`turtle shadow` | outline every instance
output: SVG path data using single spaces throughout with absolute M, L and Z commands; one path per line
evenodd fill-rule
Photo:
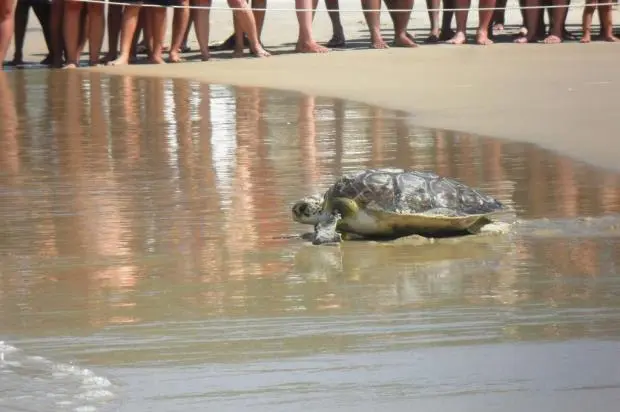
M 511 230 L 514 224 L 503 222 L 492 222 L 475 231 L 464 230 L 430 234 L 424 233 L 417 233 L 413 234 L 409 233 L 390 236 L 363 236 L 350 233 L 340 233 L 342 237 L 342 243 L 369 243 L 392 244 L 401 244 L 420 245 L 431 244 L 439 242 L 444 243 L 455 243 L 493 236 L 498 236 L 506 234 Z M 308 242 L 312 242 L 314 238 L 314 232 L 306 232 L 298 236 L 300 239 Z M 341 243 L 327 243 L 325 245 L 337 245 Z

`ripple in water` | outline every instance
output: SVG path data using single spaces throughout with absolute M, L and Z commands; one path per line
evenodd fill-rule
M 100 411 L 102 407 L 109 405 L 116 399 L 115 387 L 107 378 L 97 375 L 91 370 L 74 365 L 54 362 L 44 357 L 28 355 L 23 351 L 0 340 L 0 410 L 7 411 L 56 411 L 91 412 Z

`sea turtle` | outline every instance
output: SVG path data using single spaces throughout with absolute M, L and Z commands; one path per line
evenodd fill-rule
M 438 175 L 432 172 L 387 168 L 363 170 L 357 173 L 340 177 L 324 194 L 305 197 L 294 204 L 292 208 L 293 219 L 300 223 L 314 225 L 313 244 L 341 242 L 342 238 L 340 233 L 357 235 L 363 238 L 396 238 L 404 236 L 417 235 L 428 237 L 442 237 L 464 235 L 478 232 L 482 227 L 491 222 L 489 218 L 491 214 L 505 211 L 504 205 L 492 197 L 484 194 L 456 180 Z

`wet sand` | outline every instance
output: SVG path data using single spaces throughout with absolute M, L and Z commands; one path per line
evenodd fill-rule
M 400 113 L 345 100 L 307 96 L 252 87 L 233 87 L 175 79 L 111 76 L 85 71 L 23 70 L 0 76 L 0 202 L 4 233 L 0 243 L 0 411 L 103 411 L 158 412 L 197 410 L 240 411 L 252 405 L 252 411 L 441 411 L 516 412 L 535 410 L 571 412 L 613 410 L 620 400 L 620 371 L 616 365 L 620 332 L 620 176 L 530 145 L 412 126 Z M 345 242 L 339 247 L 315 247 L 291 235 L 311 230 L 290 219 L 290 204 L 348 171 L 385 165 L 435 170 L 492 194 L 518 213 L 514 231 L 430 242 L 402 239 L 392 242 Z
M 293 90 L 309 94 L 345 98 L 412 113 L 415 125 L 454 130 L 535 143 L 602 167 L 619 169 L 614 147 L 617 138 L 620 83 L 617 76 L 620 59 L 620 44 L 598 43 L 587 45 L 571 42 L 560 45 L 529 45 L 497 44 L 490 47 L 474 46 L 425 45 L 416 49 L 367 50 L 367 34 L 361 13 L 340 13 L 351 48 L 345 51 L 336 50 L 324 55 L 299 55 L 291 53 L 297 34 L 297 23 L 293 12 L 268 11 L 263 41 L 266 46 L 281 55 L 267 59 L 230 59 L 228 51 L 212 61 L 156 66 L 138 65 L 89 69 L 108 73 L 185 78 L 209 82 Z M 225 10 L 212 11 L 212 41 L 221 41 L 229 34 L 231 13 Z M 410 26 L 421 41 L 428 34 L 428 19 L 422 2 L 417 3 Z M 321 42 L 327 41 L 332 34 L 329 19 L 323 5 L 314 22 L 315 38 Z M 27 39 L 28 55 L 44 48 L 40 33 L 30 32 Z M 574 31 L 579 30 L 582 8 L 569 10 L 568 29 Z M 519 11 L 507 10 L 506 23 L 513 31 L 521 21 Z M 382 24 L 387 41 L 391 41 L 390 20 L 388 14 L 382 13 Z M 289 2 L 273 1 L 268 6 L 274 8 L 291 7 Z M 341 2 L 341 9 L 359 8 L 358 2 Z M 473 12 L 468 26 L 474 28 L 478 15 Z M 620 21 L 620 12 L 614 11 L 615 22 Z M 32 16 L 29 25 L 36 26 L 36 19 Z M 192 32 L 191 39 L 195 49 L 195 37 Z

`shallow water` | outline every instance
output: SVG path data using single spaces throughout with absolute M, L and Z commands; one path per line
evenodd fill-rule
M 413 126 L 406 115 L 351 102 L 257 89 L 201 84 L 188 81 L 105 76 L 80 72 L 32 70 L 0 74 L 0 216 L 3 234 L 0 246 L 0 411 L 164 411 L 212 408 L 216 410 L 330 410 L 547 411 L 614 411 L 620 398 L 620 274 L 620 176 L 529 145 Z M 377 166 L 414 167 L 449 175 L 489 192 L 515 209 L 518 221 L 509 233 L 438 242 L 433 244 L 350 242 L 337 247 L 312 247 L 302 240 L 283 236 L 308 230 L 290 221 L 290 204 L 300 196 L 321 190 L 342 172 Z

